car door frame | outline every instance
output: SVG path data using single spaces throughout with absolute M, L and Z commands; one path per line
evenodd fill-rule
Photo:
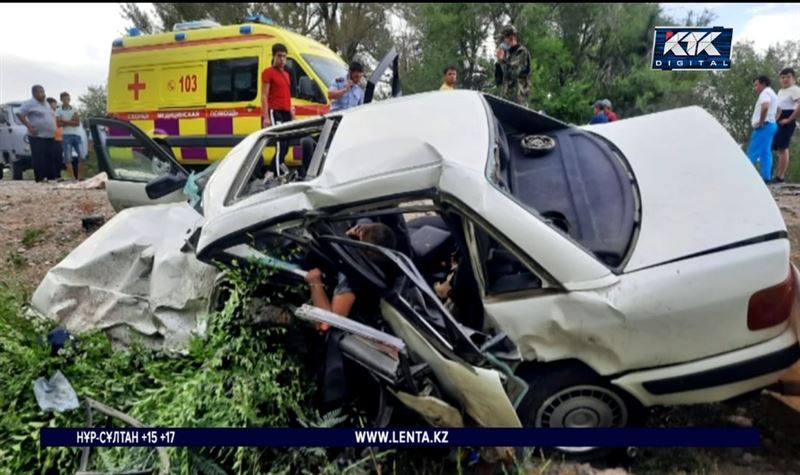
M 387 68 L 391 65 L 392 69 L 392 88 L 391 97 L 398 97 L 402 96 L 399 73 L 399 53 L 396 47 L 393 46 L 389 52 L 385 55 L 368 79 L 364 95 L 364 104 L 372 103 L 376 86 L 380 80 Z
M 131 122 L 105 117 L 89 118 L 89 126 L 100 170 L 107 174 L 108 180 L 106 188 L 109 200 L 116 209 L 144 205 L 177 202 L 185 200 L 182 189 L 178 189 L 164 196 L 154 198 L 150 198 L 147 188 L 167 175 L 173 175 L 181 179 L 188 179 L 190 173 L 164 147 L 150 137 L 138 127 Z M 130 132 L 130 137 L 119 138 L 130 141 L 132 147 L 140 146 L 151 150 L 161 160 L 170 165 L 170 171 L 166 174 L 154 177 L 148 181 L 135 180 L 122 177 L 116 173 L 108 155 L 107 144 L 109 139 L 116 140 L 116 138 L 101 135 L 99 127 L 120 128 Z M 121 206 L 129 201 L 131 205 Z

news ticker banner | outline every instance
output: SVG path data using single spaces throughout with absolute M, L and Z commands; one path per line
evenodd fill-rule
M 438 446 L 470 447 L 489 446 L 524 447 L 760 447 L 760 431 L 754 428 L 690 428 L 570 429 L 566 428 L 546 429 L 496 428 L 410 429 L 280 428 L 42 428 L 40 435 L 40 447 L 305 447 L 353 447 L 400 446 L 405 447 Z

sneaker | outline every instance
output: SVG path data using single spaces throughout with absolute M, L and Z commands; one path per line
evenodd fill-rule
M 784 178 L 778 177 L 776 177 L 771 181 L 775 184 L 783 183 L 785 182 Z

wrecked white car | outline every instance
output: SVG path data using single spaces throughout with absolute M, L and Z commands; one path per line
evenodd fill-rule
M 374 320 L 355 322 L 296 301 L 298 318 L 327 322 L 343 332 L 339 347 L 347 360 L 366 369 L 397 399 L 434 423 L 457 423 L 463 415 L 480 426 L 617 427 L 640 424 L 641 407 L 724 400 L 770 384 L 800 357 L 795 324 L 799 318 L 797 271 L 790 263 L 790 243 L 777 205 L 738 146 L 718 122 L 701 108 L 689 107 L 596 126 L 575 127 L 489 95 L 468 91 L 419 94 L 267 129 L 250 135 L 201 180 L 202 200 L 195 196 L 195 225 L 185 230 L 187 253 L 206 263 L 246 258 L 290 260 L 273 285 L 303 284 L 290 265 L 321 268 L 332 289 L 339 273 L 345 274 L 357 295 L 370 295 L 381 310 Z M 124 172 L 109 177 L 141 188 L 141 195 L 160 200 L 185 186 L 188 174 L 166 152 L 129 124 L 103 119 L 93 124 L 96 141 L 100 124 L 128 132 L 108 137 L 98 152 L 112 170 L 139 164 L 143 178 L 131 181 Z M 301 150 L 304 168 L 274 179 L 263 164 L 262 151 L 281 142 Z M 361 218 L 383 223 L 395 230 L 396 251 L 348 239 L 344 232 Z M 152 210 L 154 230 L 165 226 L 162 207 L 136 209 L 140 219 Z M 382 269 L 370 264 L 364 251 L 381 252 L 392 265 Z M 432 289 L 449 276 L 450 291 L 444 299 Z M 118 159 L 114 147 L 133 149 L 133 158 Z M 54 304 L 44 297 L 39 300 L 45 312 Z M 105 226 L 131 215 L 125 210 Z M 195 278 L 188 273 L 172 281 Z

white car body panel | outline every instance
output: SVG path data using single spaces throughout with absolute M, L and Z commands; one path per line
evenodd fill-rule
M 486 369 L 452 361 L 445 358 L 395 309 L 384 301 L 381 301 L 381 311 L 391 328 L 408 346 L 411 352 L 430 365 L 444 391 L 452 398 L 456 399 L 470 416 L 482 427 L 522 427 L 521 423 L 505 392 L 500 375 L 496 370 Z
M 114 210 L 118 212 L 124 209 L 140 206 L 145 202 L 152 205 L 161 204 L 186 202 L 186 197 L 181 189 L 157 199 L 151 199 L 146 196 L 145 183 L 133 181 L 107 180 L 106 185 L 106 191 L 108 199 Z
M 708 371 L 775 353 L 797 343 L 797 337 L 793 328 L 785 325 L 783 330 L 778 336 L 758 345 L 744 348 L 740 350 L 685 364 L 627 374 L 611 381 L 632 395 L 646 406 L 666 404 L 690 404 L 723 401 L 744 393 L 762 388 L 776 381 L 784 371 L 779 371 L 760 375 L 756 377 L 718 386 L 689 391 L 659 395 L 652 394 L 643 387 L 644 383 Z
M 755 332 L 747 329 L 747 303 L 753 292 L 785 280 L 787 276 L 789 243 L 784 239 L 700 257 L 621 276 L 617 284 L 601 289 L 515 299 L 493 299 L 485 301 L 485 309 L 499 329 L 511 335 L 526 360 L 549 361 L 576 358 L 584 362 L 602 376 L 640 368 L 661 366 L 699 359 L 756 344 L 782 334 L 789 322 Z M 725 268 L 748 270 L 730 273 L 720 272 Z
M 188 230 L 201 217 L 187 204 L 168 204 L 131 208 L 120 212 L 49 271 L 33 295 L 31 305 L 36 312 L 63 325 L 71 332 L 78 333 L 95 329 L 108 330 L 113 338 L 128 343 L 130 330 L 143 337 L 144 344 L 175 349 L 184 347 L 193 331 L 202 331 L 203 318 L 209 313 L 209 301 L 219 270 L 200 261 L 191 253 L 180 252 Z
M 1 109 L 0 113 L 4 114 L 5 122 L 0 124 L 0 160 L 4 154 L 8 155 L 10 162 L 15 161 L 17 157 L 31 157 L 30 145 L 26 142 L 27 128 L 20 122 L 15 113 L 19 108 L 23 101 L 0 104 Z
M 767 187 L 757 177 L 757 172 L 728 132 L 704 109 L 694 106 L 588 127 L 591 131 L 607 138 L 619 148 L 630 164 L 639 186 L 642 210 L 641 230 L 632 255 L 625 268 L 627 272 L 661 263 L 695 253 L 778 231 L 786 231 L 785 223 Z

